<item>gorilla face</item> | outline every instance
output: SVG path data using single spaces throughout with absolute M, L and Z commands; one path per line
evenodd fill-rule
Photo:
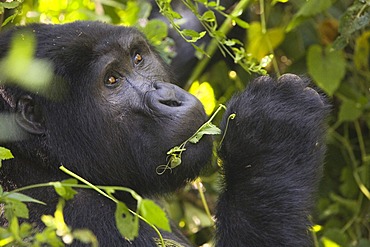
M 61 26 L 41 25 L 33 25 L 28 27 L 37 36 L 37 57 L 49 59 L 55 66 L 55 77 L 51 87 L 57 95 L 61 84 L 65 89 L 61 100 L 48 100 L 37 95 L 31 95 L 33 109 L 39 108 L 42 116 L 37 118 L 42 130 L 38 136 L 30 135 L 30 139 L 39 137 L 41 145 L 36 150 L 44 150 L 43 157 L 49 157 L 46 166 L 56 168 L 61 164 L 94 183 L 99 184 L 128 186 L 143 194 L 152 192 L 160 193 L 176 189 L 188 180 L 196 177 L 211 155 L 211 139 L 206 138 L 196 145 L 188 144 L 182 156 L 182 165 L 159 176 L 156 172 L 156 168 L 167 163 L 166 152 L 173 147 L 180 144 L 192 135 L 207 119 L 200 102 L 193 96 L 171 83 L 171 77 L 166 66 L 141 34 L 134 29 L 89 22 L 78 22 Z

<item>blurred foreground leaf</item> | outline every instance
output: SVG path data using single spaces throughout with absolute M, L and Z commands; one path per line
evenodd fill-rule
M 48 61 L 34 58 L 34 56 L 36 45 L 36 40 L 33 34 L 29 32 L 19 32 L 14 35 L 8 55 L 4 59 L 0 61 L 0 79 L 4 81 L 16 83 L 28 90 L 35 92 L 44 92 L 46 89 L 53 76 L 53 70 L 52 63 Z

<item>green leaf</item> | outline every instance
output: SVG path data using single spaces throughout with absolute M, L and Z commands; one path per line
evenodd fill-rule
M 38 200 L 24 194 L 18 193 L 16 193 L 4 192 L 3 196 L 7 198 L 13 199 L 16 200 L 23 202 L 29 202 L 41 204 L 46 205 L 44 202 Z
M 308 51 L 307 60 L 308 72 L 317 84 L 321 88 L 331 97 L 338 87 L 345 74 L 345 70 L 346 62 L 344 57 L 342 51 L 332 51 L 328 46 L 324 49 L 318 45 L 311 45 Z
M 21 238 L 24 238 L 28 236 L 31 235 L 33 229 L 31 224 L 27 223 L 28 222 L 24 222 L 20 225 L 19 234 Z
M 19 6 L 20 2 L 16 1 L 11 1 L 13 2 L 3 2 L 2 5 L 4 8 L 9 9 L 13 9 Z
M 346 12 L 340 19 L 339 32 L 346 37 L 348 37 L 354 32 L 363 28 L 364 28 L 369 25 L 370 19 L 370 12 L 365 11 L 365 13 L 361 16 L 356 15 L 358 12 L 362 7 L 364 5 L 359 2 L 357 2 L 357 3 L 350 7 Z
M 177 12 L 172 9 L 168 9 L 167 15 L 168 13 L 170 16 L 171 17 L 174 19 L 182 19 L 182 18 L 181 14 Z
M 358 245 L 355 247 L 370 247 L 370 241 L 366 239 L 360 239 Z
M 150 20 L 147 24 L 142 30 L 150 42 L 154 45 L 158 45 L 167 37 L 168 33 L 168 29 L 166 24 L 162 21 L 158 19 L 152 19 L 154 20 Z
M 214 12 L 210 10 L 209 10 L 205 12 L 204 12 L 200 19 L 201 20 L 208 22 L 212 22 L 216 21 L 216 18 Z
M 10 159 L 14 158 L 14 157 L 9 149 L 3 148 L 5 147 L 0 147 L 0 159 L 4 160 L 6 159 Z
M 300 8 L 286 28 L 288 32 L 290 31 L 307 19 L 307 18 L 315 15 L 320 13 L 330 7 L 332 4 L 331 0 L 309 0 L 304 2 L 306 3 Z
M 7 57 L 0 62 L 0 73 L 8 79 L 29 90 L 39 93 L 43 93 L 47 89 L 53 75 L 52 63 L 50 61 L 33 58 L 34 56 L 36 44 L 36 40 L 33 34 L 28 31 L 24 31 L 15 34 Z
M 307 0 L 304 5 L 301 7 L 296 15 L 299 16 L 312 16 L 318 14 L 323 11 L 330 7 L 332 4 L 331 0 Z
M 203 58 L 204 56 L 209 57 L 209 55 L 200 47 L 196 45 L 191 43 L 191 44 L 195 50 L 196 52 L 195 54 L 196 56 L 199 60 Z
M 335 40 L 332 45 L 334 50 L 340 50 L 346 47 L 347 43 L 348 43 L 347 38 L 341 35 L 339 36 L 335 39 Z
M 19 238 L 19 223 L 17 218 L 15 217 L 13 217 L 9 224 L 9 229 L 16 238 Z
M 361 36 L 356 39 L 356 43 L 354 53 L 354 62 L 356 66 L 356 68 L 360 70 L 369 71 L 369 66 L 370 66 L 369 62 L 370 48 L 370 31 L 365 31 Z
M 66 245 L 62 242 L 62 241 L 56 234 L 56 230 L 50 227 L 46 227 L 41 233 L 36 233 L 35 236 L 36 243 L 39 245 L 35 244 L 32 246 L 42 246 L 47 245 L 45 246 L 61 247 Z
M 122 236 L 129 240 L 134 240 L 138 235 L 139 225 L 138 218 L 133 216 L 129 211 L 128 207 L 122 202 L 117 202 L 117 207 L 115 213 L 115 219 L 117 228 Z
M 216 135 L 221 134 L 221 130 L 216 126 L 210 122 L 207 124 L 203 125 L 193 137 L 189 139 L 189 143 L 190 142 L 194 144 L 198 142 L 203 136 L 204 135 Z
M 173 168 L 174 168 L 180 165 L 182 161 L 180 157 L 176 156 L 171 156 L 170 161 L 170 166 L 168 167 Z
M 145 199 L 143 199 L 140 204 L 139 209 L 140 215 L 142 215 L 147 221 L 156 226 L 160 228 L 169 232 L 171 232 L 171 230 L 169 222 L 164 211 L 156 204 L 151 200 Z
M 345 100 L 340 107 L 339 114 L 338 118 L 340 122 L 349 121 L 353 121 L 360 117 L 362 114 L 362 109 L 363 111 L 361 104 L 349 100 Z
M 57 182 L 53 183 L 54 188 L 57 194 L 66 200 L 74 199 L 73 198 L 76 193 L 77 195 L 77 191 L 76 191 L 71 187 L 62 185 L 65 184 L 77 184 L 77 180 L 75 179 L 66 179 L 68 180 L 64 180 L 61 182 Z
M 14 157 L 9 149 L 3 148 L 5 147 L 0 147 L 0 169 L 2 165 L 2 160 L 5 160 L 14 158 Z
M 347 246 L 348 240 L 347 236 L 345 234 L 344 235 L 340 229 L 332 228 L 328 229 L 327 229 L 323 238 L 327 239 L 325 240 L 331 240 L 333 243 L 327 244 L 323 246 Z M 335 245 L 336 242 L 338 245 Z
M 26 218 L 26 220 L 29 216 L 29 212 L 27 207 L 26 204 L 20 201 L 13 199 L 8 198 L 6 199 L 5 208 L 5 215 L 8 220 L 13 218 L 15 215 L 15 217 Z
M 340 186 L 339 187 L 341 194 L 347 198 L 355 199 L 357 197 L 358 191 L 358 186 L 353 176 L 353 172 L 350 168 L 346 167 L 344 167 L 341 172 L 340 178 L 341 182 Z M 348 208 L 352 211 L 357 207 L 353 207 L 355 208 Z
M 95 234 L 94 236 L 93 232 L 87 229 L 78 229 L 73 231 L 73 237 L 81 242 L 85 244 L 91 244 L 92 247 L 98 246 L 97 240 Z
M 185 36 L 189 37 L 191 38 L 186 40 L 189 42 L 192 42 L 193 43 L 197 41 L 203 37 L 207 33 L 204 31 L 199 33 L 193 30 L 188 29 L 184 29 L 180 32 Z

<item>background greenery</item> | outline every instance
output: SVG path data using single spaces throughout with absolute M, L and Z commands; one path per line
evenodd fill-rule
M 194 68 L 189 80 L 183 83 L 185 88 L 199 97 L 205 105 L 208 114 L 211 114 L 219 103 L 225 103 L 233 93 L 243 89 L 251 78 L 266 73 L 278 76 L 284 73 L 294 73 L 307 76 L 325 93 L 332 104 L 332 110 L 329 121 L 328 147 L 324 177 L 321 184 L 315 214 L 311 217 L 314 224 L 313 235 L 316 246 L 334 247 L 339 246 L 353 246 L 370 247 L 370 73 L 370 57 L 369 0 L 252 0 L 236 1 L 223 8 L 221 3 L 203 0 L 190 1 L 186 0 L 179 1 L 191 10 L 204 26 L 204 32 L 197 32 L 183 29 L 180 24 L 181 18 L 170 6 L 168 1 L 157 0 L 162 11 L 172 24 L 168 28 L 173 29 L 194 45 L 194 55 L 203 58 Z M 143 31 L 169 63 L 174 56 L 166 25 L 156 20 L 147 21 L 152 9 L 151 3 L 143 0 L 9 0 L 0 0 L 0 20 L 4 29 L 10 26 L 35 22 L 54 23 L 63 23 L 79 20 L 98 20 L 115 24 L 135 26 Z M 212 238 L 213 222 L 204 208 L 200 191 L 204 191 L 209 209 L 212 215 L 220 186 L 217 162 L 215 158 L 210 170 L 199 179 L 167 200 L 167 209 L 183 230 L 196 245 L 208 246 Z M 214 39 L 205 45 L 200 42 L 209 34 Z M 228 58 L 215 60 L 219 55 L 219 48 Z M 210 11 L 199 13 L 198 6 L 206 6 Z M 225 17 L 216 21 L 214 12 Z M 229 33 L 237 38 L 226 38 Z M 0 153 L 0 160 L 6 157 Z

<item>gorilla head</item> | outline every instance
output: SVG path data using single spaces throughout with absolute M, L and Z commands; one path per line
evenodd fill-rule
M 12 37 L 28 30 L 35 34 L 37 40 L 36 57 L 46 59 L 54 65 L 54 78 L 50 86 L 50 95 L 59 95 L 58 100 L 51 100 L 36 93 L 30 93 L 15 87 L 2 87 L 3 94 L 12 95 L 13 106 L 0 97 L 3 110 L 16 113 L 16 121 L 23 131 L 27 132 L 27 138 L 12 144 L 0 143 L 10 148 L 18 159 L 28 154 L 29 175 L 40 182 L 39 169 L 54 170 L 44 181 L 62 178 L 57 168 L 63 165 L 95 184 L 128 186 L 143 194 L 164 192 L 176 189 L 188 180 L 196 177 L 211 155 L 211 138 L 206 138 L 196 145 L 188 144 L 182 158 L 182 165 L 160 176 L 156 172 L 157 167 L 166 163 L 166 152 L 173 147 L 180 144 L 194 133 L 206 119 L 202 105 L 195 97 L 171 83 L 171 77 L 166 66 L 141 33 L 134 29 L 93 22 L 78 22 L 65 25 L 33 25 L 6 32 L 0 40 L 0 56 L 5 57 Z M 28 178 L 29 183 L 34 179 Z

